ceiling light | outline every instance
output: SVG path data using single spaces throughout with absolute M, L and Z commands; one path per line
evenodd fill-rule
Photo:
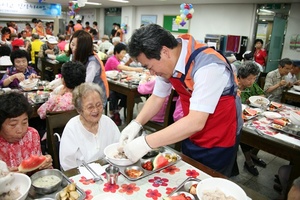
M 91 2 L 85 2 L 85 4 L 94 5 L 103 5 L 101 3 Z M 79 3 L 76 1 L 71 1 L 74 3 Z
M 267 13 L 274 14 L 275 12 L 270 10 L 264 9 L 260 9 L 260 12 L 266 12 Z
M 108 0 L 110 1 L 122 3 L 129 3 L 129 1 L 125 0 Z

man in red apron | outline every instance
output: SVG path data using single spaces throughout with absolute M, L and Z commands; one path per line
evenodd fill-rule
M 137 118 L 130 123 L 122 132 L 120 140 L 120 145 L 123 149 L 127 157 L 133 161 L 137 161 L 151 149 L 182 141 L 182 152 L 186 155 L 230 177 L 233 164 L 236 154 L 236 137 L 241 127 L 241 104 L 239 99 L 236 95 L 236 86 L 231 68 L 224 57 L 219 53 L 203 44 L 196 42 L 193 37 L 187 34 L 181 36 L 177 39 L 167 31 L 158 25 L 152 24 L 137 30 L 132 36 L 129 45 L 129 53 L 131 57 L 135 58 L 153 74 L 158 75 L 153 94 L 149 98 Z M 165 97 L 169 95 L 173 86 L 180 96 L 184 114 L 184 117 L 166 128 L 162 130 L 146 136 L 142 136 L 134 139 L 144 124 L 154 116 L 159 110 L 164 101 Z

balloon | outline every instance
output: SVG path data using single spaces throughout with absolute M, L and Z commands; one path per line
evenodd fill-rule
M 180 10 L 181 15 L 183 12 L 183 10 Z
M 178 26 L 182 20 L 180 16 L 177 16 L 175 20 L 175 22 Z
M 189 10 L 189 13 L 192 14 L 194 13 L 194 9 L 193 8 Z
M 188 9 L 184 9 L 183 14 L 186 15 L 190 12 L 189 11 Z
M 185 4 L 184 9 L 188 9 L 189 11 L 190 8 L 188 4 Z
M 184 20 L 186 17 L 186 15 L 182 14 L 180 16 L 181 20 Z
M 186 3 L 182 3 L 180 6 L 180 7 L 183 11 L 185 4 Z
M 193 7 L 193 5 L 191 4 L 189 4 L 189 8 L 192 9 Z
M 190 13 L 186 15 L 187 20 L 188 19 L 191 19 L 192 18 L 192 14 Z
M 86 2 L 88 1 L 86 0 L 78 0 L 78 6 L 80 7 L 84 7 Z
M 38 3 L 41 3 L 42 1 L 43 0 L 38 0 Z
M 183 21 L 179 24 L 183 27 L 186 23 L 185 20 L 182 20 Z
M 73 5 L 73 3 L 71 2 L 69 2 L 69 7 Z

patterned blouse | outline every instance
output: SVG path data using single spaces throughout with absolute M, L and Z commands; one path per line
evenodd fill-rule
M 18 167 L 22 161 L 22 160 L 26 159 L 30 157 L 30 155 L 42 155 L 40 143 L 40 137 L 38 131 L 31 127 L 28 127 L 28 130 L 24 137 L 18 142 L 12 143 L 7 142 L 4 138 L 0 137 L 0 160 L 2 160 L 6 163 L 8 167 Z
M 70 92 L 68 92 L 62 95 L 51 95 L 51 96 L 48 100 L 48 101 L 41 105 L 37 111 L 41 119 L 45 119 L 47 111 L 49 112 L 62 111 L 74 110 L 74 106 L 72 103 L 72 93 Z
M 21 73 L 13 66 L 7 68 L 6 73 L 5 73 L 0 81 L 0 86 L 3 87 L 3 84 L 4 80 L 10 76 L 11 76 L 17 73 Z M 29 65 L 24 73 L 25 79 L 28 79 L 29 78 L 31 74 L 37 74 L 37 73 L 34 69 L 34 68 L 30 66 Z M 19 86 L 19 81 L 16 77 L 8 86 L 8 87 L 13 88 L 18 88 Z

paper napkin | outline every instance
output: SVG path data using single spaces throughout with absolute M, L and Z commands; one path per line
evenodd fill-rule
M 105 172 L 105 168 L 104 168 L 98 163 L 91 163 L 89 164 L 88 164 L 99 176 Z M 81 175 L 85 177 L 87 178 L 85 179 L 92 179 L 93 177 L 91 173 L 83 166 L 79 166 L 78 168 L 80 172 Z

